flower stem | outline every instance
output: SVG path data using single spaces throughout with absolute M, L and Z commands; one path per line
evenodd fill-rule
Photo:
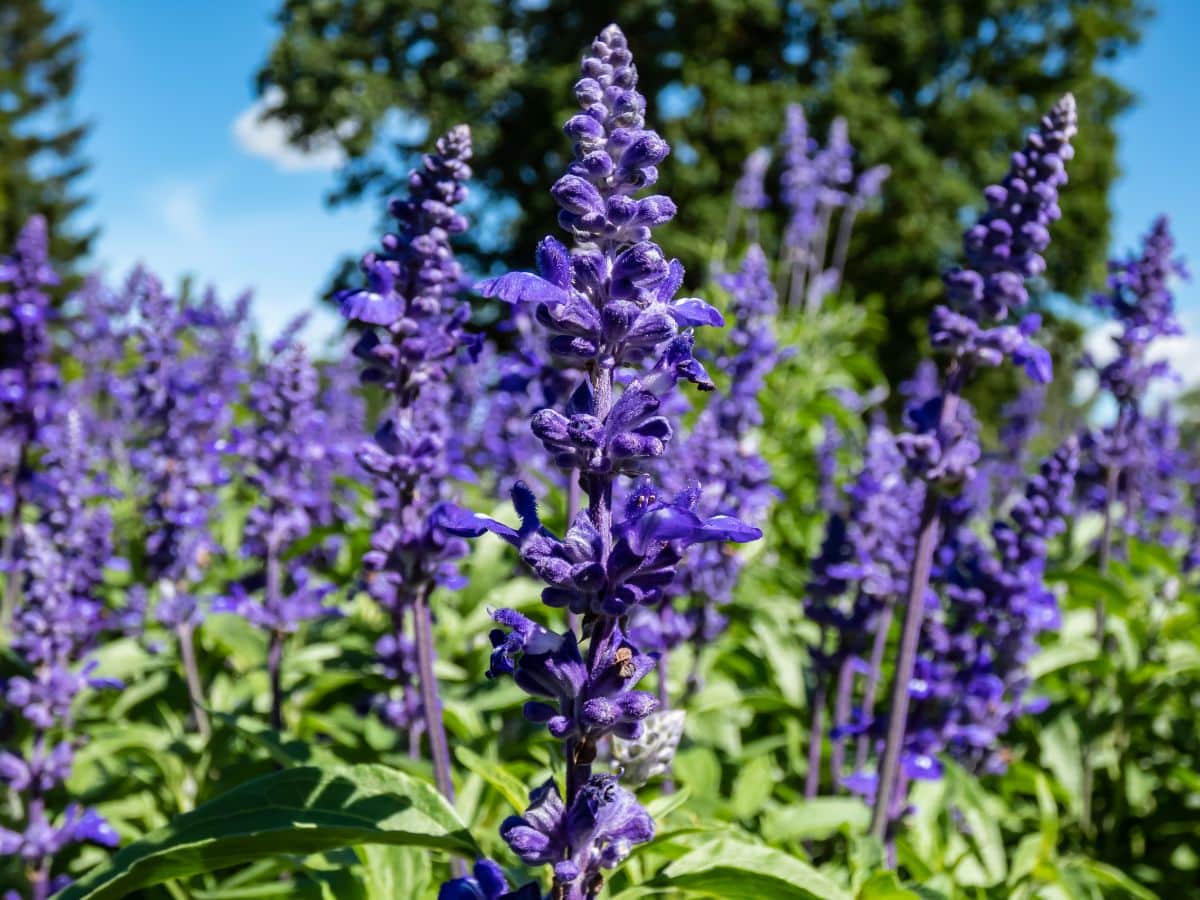
M 863 715 L 869 717 L 873 716 L 878 685 L 882 674 L 882 664 L 894 614 L 894 602 L 890 597 L 881 614 L 876 627 L 863 696 Z M 869 749 L 869 734 L 864 732 L 857 738 L 856 755 L 856 769 L 860 769 L 865 765 Z
M 566 519 L 564 531 L 569 530 L 582 505 L 582 496 L 583 490 L 579 477 L 572 471 L 567 477 Z M 568 608 L 566 612 L 566 623 L 569 630 L 578 633 L 580 626 L 580 616 Z
M 433 765 L 436 785 L 448 802 L 454 804 L 454 791 L 448 742 L 445 730 L 434 666 L 435 653 L 432 628 L 432 616 L 428 601 L 428 590 L 418 592 L 413 605 L 414 629 L 418 669 L 418 682 Z M 456 856 L 451 862 L 451 867 L 456 877 L 466 877 L 468 872 L 465 861 Z
M 194 644 L 194 627 L 190 622 L 178 625 L 177 632 L 185 678 L 199 734 L 206 742 L 211 736 L 211 726 L 205 707 L 205 698 L 196 658 Z
M 282 658 L 284 646 L 284 634 L 276 627 L 271 632 L 269 640 L 267 665 L 270 683 L 270 726 L 277 731 L 282 731 L 283 725 L 282 707 L 283 703 L 282 680 Z M 267 569 L 266 598 L 267 608 L 277 617 L 281 612 L 281 580 L 280 563 L 274 540 L 267 545 Z
M 831 286 L 831 291 L 835 292 L 840 288 L 849 247 L 850 239 L 857 212 L 856 204 L 852 204 L 843 210 L 839 223 L 838 233 L 830 267 L 837 274 Z
M 1102 576 L 1107 575 L 1110 569 L 1113 550 L 1114 502 L 1120 481 L 1120 467 L 1111 460 L 1105 470 L 1105 488 L 1102 533 L 1100 539 L 1098 557 L 1098 570 Z M 1093 795 L 1095 775 L 1094 751 L 1093 742 L 1087 741 L 1082 748 L 1082 779 L 1080 823 L 1085 832 L 1091 832 L 1093 817 Z M 1096 592 L 1094 633 L 1100 655 L 1104 654 L 1107 632 L 1107 614 L 1103 594 Z M 1128 417 L 1132 410 L 1128 403 L 1122 403 L 1112 430 L 1111 440 L 1114 446 L 1119 448 L 1125 433 Z M 1099 690 L 1097 684 L 1093 683 L 1088 686 L 1087 719 L 1094 722 L 1097 714 L 1097 704 L 1103 692 Z
M 839 670 L 835 697 L 833 726 L 840 729 L 845 726 L 849 718 L 852 691 L 854 682 L 854 674 L 850 657 L 843 660 Z M 831 759 L 830 764 L 832 789 L 836 793 L 841 782 L 845 755 L 845 737 L 841 735 L 832 737 Z
M 828 690 L 822 681 L 815 690 L 811 701 L 812 707 L 808 764 L 805 782 L 805 799 L 812 799 L 817 796 L 820 782 L 820 765 L 824 726 L 824 714 Z
M 668 671 L 669 664 L 668 651 L 664 648 L 661 652 L 656 662 L 658 710 L 662 711 L 667 710 L 669 706 Z M 663 794 L 673 794 L 675 790 L 675 784 L 672 778 L 668 776 L 661 784 L 660 788 Z
M 437 787 L 446 798 L 453 803 L 454 791 L 451 773 L 448 743 L 444 727 L 434 668 L 435 655 L 432 630 L 432 617 L 426 592 L 422 591 L 414 599 L 413 607 L 414 621 L 414 635 L 417 654 L 418 678 L 424 716 Z
M 277 630 L 272 630 L 269 641 L 267 665 L 270 682 L 270 727 L 278 732 L 283 730 L 283 717 L 282 710 L 283 704 L 282 677 L 281 673 L 284 644 L 284 634 Z
M 933 556 L 938 541 L 940 528 L 940 511 L 937 493 L 931 489 L 926 496 L 921 516 L 916 549 L 907 598 L 907 606 L 894 677 L 889 718 L 884 753 L 879 765 L 877 789 L 870 830 L 873 837 L 883 841 L 888 826 L 907 722 L 909 701 L 909 684 L 913 674 Z
M 879 763 L 877 789 L 870 830 L 872 836 L 882 841 L 888 828 L 893 797 L 900 774 L 900 757 L 907 724 L 909 701 L 909 686 L 913 675 L 925 609 L 925 596 L 928 589 L 934 555 L 940 538 L 941 522 L 941 498 L 933 483 L 927 485 L 918 530 L 907 596 L 907 604 L 894 676 L 884 753 Z M 957 417 L 960 393 L 969 373 L 967 368 L 953 361 L 946 373 L 937 428 L 937 439 L 944 444 L 950 427 Z
M 824 271 L 824 265 L 827 249 L 828 236 L 834 208 L 831 204 L 822 204 L 821 218 L 815 243 L 810 252 L 807 290 L 804 299 L 804 310 L 806 315 L 812 316 L 819 310 L 823 297 L 818 291 L 821 286 L 821 277 Z

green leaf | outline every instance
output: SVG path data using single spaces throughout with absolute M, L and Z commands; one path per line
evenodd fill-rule
M 1109 888 L 1116 888 L 1139 900 L 1159 900 L 1158 895 L 1138 883 L 1125 873 L 1113 867 L 1095 860 L 1083 858 L 1077 858 L 1066 861 L 1063 868 L 1069 871 L 1081 872 L 1098 886 Z M 1103 896 L 1109 896 L 1109 892 L 1105 891 Z
M 964 837 L 972 847 L 981 866 L 988 885 L 1003 881 L 1006 877 L 1007 865 L 1004 845 L 993 800 L 983 789 L 977 779 L 955 764 L 945 761 L 945 772 L 949 803 L 958 809 L 965 822 Z
M 803 661 L 797 647 L 796 643 L 785 640 L 786 631 L 761 623 L 754 626 L 755 635 L 761 643 L 767 659 L 770 665 L 775 684 L 786 701 L 797 709 L 803 708 L 805 695 L 803 679 Z
M 870 810 L 861 799 L 847 797 L 824 797 L 773 808 L 764 817 L 762 828 L 764 837 L 773 841 L 790 841 L 828 838 L 837 833 L 861 834 L 866 832 L 870 818 Z
M 775 786 L 776 780 L 774 765 L 770 756 L 763 755 L 751 760 L 740 772 L 734 782 L 730 804 L 730 809 L 735 819 L 749 819 L 758 813 L 769 798 Z
M 691 790 L 687 786 L 668 794 L 660 795 L 644 805 L 652 820 L 656 822 L 662 822 L 668 815 L 684 805 L 691 796 Z
M 919 894 L 903 886 L 894 872 L 879 872 L 872 876 L 862 887 L 855 900 L 920 900 Z
M 397 898 L 425 896 L 432 879 L 432 870 L 429 854 L 415 847 L 369 845 L 358 848 L 358 856 L 362 860 L 367 873 L 366 884 L 368 900 L 393 900 Z
M 691 790 L 693 798 L 716 798 L 721 796 L 721 766 L 716 754 L 706 747 L 689 747 L 677 753 L 673 767 L 676 778 L 680 784 L 688 786 Z
M 226 724 L 252 743 L 262 749 L 276 762 L 283 766 L 308 765 L 330 767 L 336 767 L 342 764 L 335 754 L 319 745 L 306 742 L 276 731 L 260 720 L 249 716 L 238 716 L 217 712 L 213 718 Z
M 1068 571 L 1055 571 L 1047 574 L 1047 581 L 1065 584 L 1070 592 L 1070 599 L 1074 604 L 1081 605 L 1094 606 L 1097 599 L 1103 599 L 1109 611 L 1123 610 L 1131 603 L 1125 585 L 1115 576 L 1102 574 L 1094 569 L 1084 567 Z
M 1063 713 L 1041 732 L 1039 738 L 1042 761 L 1050 770 L 1067 795 L 1071 812 L 1078 816 L 1082 808 L 1084 784 L 1081 739 L 1078 724 L 1069 716 Z
M 67 888 L 57 900 L 99 900 L 123 897 L 141 888 L 278 854 L 315 853 L 342 847 L 373 843 L 414 846 L 478 856 L 479 850 L 451 807 L 430 785 L 383 766 L 361 765 L 335 768 L 297 767 L 255 779 L 174 820 L 170 825 L 119 851 L 107 866 Z
M 469 771 L 478 775 L 501 795 L 517 813 L 523 813 L 528 804 L 529 787 L 522 781 L 498 763 L 486 760 L 463 745 L 455 748 L 455 755 L 460 764 Z
M 1053 672 L 1096 659 L 1098 655 L 1098 643 L 1090 636 L 1064 639 L 1038 652 L 1030 662 L 1028 668 L 1030 677 L 1036 681 Z
M 654 879 L 653 885 L 696 891 L 711 897 L 738 900 L 751 897 L 771 898 L 775 900 L 849 900 L 850 894 L 815 869 L 790 855 L 762 845 L 749 843 L 730 837 L 721 837 L 706 843 L 669 865 L 659 879 Z
M 1044 857 L 1051 858 L 1057 849 L 1059 834 L 1059 812 L 1049 780 L 1044 773 L 1037 772 L 1035 784 L 1039 811 L 1039 819 L 1041 842 L 1041 852 Z

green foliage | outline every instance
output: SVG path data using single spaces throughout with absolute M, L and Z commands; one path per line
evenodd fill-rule
M 336 848 L 372 843 L 420 847 L 471 854 L 476 849 L 469 832 L 445 801 L 430 785 L 378 765 L 328 769 L 305 767 L 289 769 L 251 781 L 183 816 L 118 853 L 109 865 L 61 893 L 60 900 L 101 900 L 125 896 L 135 890 L 178 878 L 221 870 L 242 863 L 280 855 L 312 854 Z
M 791 856 L 761 845 L 734 838 L 722 837 L 705 843 L 666 867 L 661 878 L 650 885 L 692 891 L 712 898 L 777 897 L 783 900 L 849 900 L 849 894 L 808 865 Z
M 908 376 L 924 339 L 925 315 L 941 294 L 940 269 L 959 244 L 961 209 L 979 207 L 981 186 L 999 177 L 1024 128 L 1068 89 L 1079 99 L 1081 142 L 1049 258 L 1051 284 L 1070 297 L 1099 282 L 1109 233 L 1108 191 L 1117 173 L 1113 122 L 1131 99 L 1111 75 L 1110 63 L 1136 42 L 1149 11 L 1145 0 L 1009 0 L 1003 3 L 911 0 L 880 5 L 833 1 L 707 0 L 682 6 L 661 0 L 592 5 L 560 0 L 536 3 L 496 3 L 478 0 L 282 0 L 277 16 L 280 34 L 259 74 L 259 87 L 298 144 L 333 136 L 351 157 L 332 199 L 336 202 L 395 193 L 425 135 L 464 121 L 472 126 L 485 207 L 475 249 L 484 263 L 500 258 L 510 267 L 526 267 L 555 210 L 546 187 L 563 171 L 569 146 L 557 129 L 572 109 L 570 90 L 581 52 L 608 21 L 617 21 L 628 34 L 656 126 L 676 150 L 663 166 L 663 182 L 680 207 L 679 219 L 660 233 L 664 246 L 693 270 L 708 264 L 710 247 L 724 237 L 729 189 L 749 151 L 777 142 L 787 102 L 803 101 L 818 129 L 842 114 L 864 163 L 892 166 L 882 213 L 859 222 L 847 267 L 848 282 L 857 296 L 883 295 L 889 312 L 880 357 L 893 384 Z
M 81 33 L 63 26 L 58 6 L 42 0 L 6 0 L 0 7 L 0 158 L 0 247 L 9 248 L 28 218 L 37 212 L 46 216 L 51 227 L 51 256 L 60 266 L 60 273 L 68 270 L 86 255 L 95 233 L 72 231 L 71 218 L 87 201 L 79 192 L 79 184 L 88 167 L 80 154 L 88 126 L 68 122 L 69 103 L 76 89 L 81 58 Z
M 1068 608 L 1057 664 L 1043 679 L 1055 703 L 1050 712 L 1050 726 L 1033 745 L 1041 762 L 1054 774 L 1075 826 L 1064 830 L 1073 848 L 1091 853 L 1113 871 L 1092 870 L 1112 888 L 1133 893 L 1116 882 L 1121 873 L 1165 896 L 1185 894 L 1195 884 L 1200 866 L 1200 780 L 1193 774 L 1200 765 L 1200 740 L 1197 736 L 1196 713 L 1200 699 L 1200 644 L 1197 640 L 1200 598 L 1196 583 L 1180 573 L 1178 562 L 1166 548 L 1134 540 L 1105 575 L 1086 565 L 1066 565 L 1055 577 L 1067 588 Z M 1103 651 L 1094 637 L 1094 607 L 1102 599 L 1107 611 L 1108 628 Z
M 688 710 L 685 739 L 674 765 L 675 793 L 664 794 L 653 783 L 641 793 L 657 822 L 657 836 L 613 874 L 603 897 L 799 897 L 897 900 L 1186 896 L 1196 874 L 1200 778 L 1194 711 L 1200 695 L 1200 598 L 1169 551 L 1134 541 L 1106 576 L 1090 560 L 1097 522 L 1077 519 L 1051 581 L 1064 592 L 1065 620 L 1033 665 L 1039 689 L 1052 703 L 1010 738 L 1012 763 L 1007 773 L 980 779 L 946 761 L 947 777 L 913 790 L 914 811 L 895 840 L 896 871 L 886 870 L 889 850 L 866 837 L 868 809 L 850 795 L 804 800 L 809 625 L 798 602 L 823 510 L 816 508 L 811 455 L 827 413 L 852 427 L 858 427 L 831 398 L 832 387 L 864 386 L 878 377 L 858 338 L 875 320 L 867 310 L 834 306 L 811 319 L 783 325 L 796 354 L 773 376 L 764 444 L 787 492 L 779 516 L 740 586 L 728 632 L 698 655 L 673 658 L 672 684 L 695 684 L 679 702 Z M 453 810 L 433 791 L 428 764 L 408 757 L 406 740 L 355 710 L 362 697 L 386 685 L 370 656 L 372 644 L 388 625 L 372 602 L 352 592 L 356 571 L 348 560 L 335 564 L 345 617 L 312 623 L 297 635 L 283 667 L 288 696 L 283 733 L 266 727 L 265 640 L 233 615 L 211 615 L 196 634 L 215 735 L 207 744 L 191 731 L 175 645 L 160 631 L 107 644 L 98 655 L 99 672 L 126 681 L 124 692 L 92 695 L 79 713 L 79 730 L 87 736 L 67 790 L 98 808 L 119 830 L 127 845 L 109 859 L 92 849 L 69 860 L 79 880 L 63 900 L 131 895 L 148 898 L 331 897 L 370 900 L 434 897 L 453 854 L 491 856 L 509 869 L 513 882 L 529 877 L 497 836 L 500 821 L 526 805 L 528 788 L 557 770 L 553 741 L 519 716 L 523 696 L 509 682 L 486 680 L 488 609 L 507 604 L 542 616 L 536 584 L 516 575 L 511 557 L 500 541 L 483 541 L 472 550 L 467 589 L 436 595 L 439 671 L 456 766 L 457 802 Z M 1092 605 L 1101 595 L 1109 612 L 1111 648 L 1102 654 L 1092 632 Z M 368 533 L 358 521 L 345 523 L 346 556 L 360 552 Z M 217 558 L 207 576 L 213 590 L 241 564 Z M 1094 787 L 1086 788 L 1085 755 L 1095 760 Z M 234 491 L 226 500 L 231 519 L 243 516 Z M 113 573 L 112 590 L 119 593 L 129 576 Z

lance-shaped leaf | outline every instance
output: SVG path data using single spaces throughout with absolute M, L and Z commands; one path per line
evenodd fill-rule
M 651 886 L 695 891 L 713 898 L 771 897 L 781 900 L 849 900 L 849 893 L 812 867 L 787 853 L 759 844 L 753 844 L 731 837 L 721 837 L 704 844 L 668 865 L 663 875 L 650 882 Z
M 305 854 L 361 844 L 385 844 L 422 847 L 477 857 L 480 852 L 454 811 L 431 785 L 379 764 L 324 768 L 308 766 L 289 769 L 255 779 L 176 819 L 171 824 L 120 850 L 107 865 L 66 889 L 57 900 L 101 900 L 124 897 L 142 888 L 271 856 Z

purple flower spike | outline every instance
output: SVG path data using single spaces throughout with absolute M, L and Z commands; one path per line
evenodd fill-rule
M 1015 330 L 989 326 L 989 322 L 1002 322 L 1029 302 L 1025 281 L 1041 274 L 1046 267 L 1042 254 L 1049 243 L 1049 225 L 1061 216 L 1057 202 L 1059 189 L 1067 182 L 1065 163 L 1074 156 L 1070 142 L 1077 130 L 1074 98 L 1068 93 L 1044 118 L 1021 152 L 1013 154 L 1011 168 L 1002 182 L 985 190 L 989 210 L 964 234 L 964 248 L 969 268 L 954 268 L 943 276 L 952 308 L 938 307 L 931 321 L 930 332 L 934 346 L 967 364 L 993 366 L 1011 357 L 1037 381 L 1044 383 L 1050 378 L 1048 354 L 1029 343 L 1038 324 L 1030 319 Z
M 447 505 L 439 512 L 438 527 L 454 537 L 477 537 L 489 531 L 517 548 L 523 562 L 545 583 L 542 602 L 580 615 L 584 628 L 554 632 L 511 610 L 496 611 L 490 675 L 510 674 L 531 699 L 523 712 L 562 741 L 568 770 L 563 793 L 552 781 L 536 791 L 526 817 L 507 820 L 501 833 L 523 861 L 553 866 L 557 896 L 590 900 L 602 889 L 601 871 L 623 861 L 632 846 L 652 837 L 654 824 L 613 777 L 591 775 L 599 741 L 608 736 L 636 740 L 659 701 L 637 686 L 657 662 L 626 633 L 626 616 L 659 603 L 674 580 L 682 554 L 693 545 L 757 539 L 762 532 L 725 510 L 699 510 L 700 489 L 681 484 L 668 502 L 645 475 L 648 465 L 671 452 L 682 382 L 710 392 L 716 385 L 694 353 L 693 327 L 722 324 L 724 318 L 703 299 L 679 297 L 684 270 L 652 241 L 652 230 L 672 218 L 677 208 L 667 196 L 641 194 L 655 183 L 670 146 L 645 125 L 646 100 L 637 90 L 637 74 L 624 33 L 614 24 L 603 30 L 582 62 L 574 93 L 582 111 L 568 120 L 564 130 L 573 143 L 573 161 L 551 190 L 560 209 L 558 222 L 575 244 L 570 249 L 549 236 L 538 246 L 537 273 L 509 273 L 476 286 L 480 293 L 532 311 L 533 320 L 547 332 L 549 355 L 578 370 L 573 389 L 533 412 L 529 427 L 547 455 L 579 487 L 587 508 L 570 511 L 562 537 L 542 525 L 531 488 L 520 482 L 513 492 L 518 528 Z M 638 478 L 621 513 L 613 498 L 622 477 Z
M 23 568 L 23 588 L 11 625 L 11 647 L 27 668 L 26 674 L 13 676 L 2 686 L 0 710 L 29 738 L 0 753 L 0 780 L 21 801 L 13 807 L 25 815 L 8 827 L 0 825 L 0 854 L 22 857 L 33 885 L 49 884 L 56 857 L 72 844 L 92 843 L 107 847 L 116 847 L 120 839 L 109 823 L 94 810 L 71 803 L 58 815 L 47 809 L 45 797 L 59 790 L 71 775 L 75 749 L 82 742 L 72 735 L 72 708 L 89 689 L 120 688 L 119 682 L 94 677 L 95 663 L 86 659 L 98 644 L 106 621 L 95 595 L 100 575 L 66 538 L 78 535 L 72 530 L 78 519 L 87 519 L 84 510 L 78 510 L 76 520 L 51 518 L 41 525 L 25 525 L 22 541 L 27 562 Z M 59 448 L 58 461 L 70 455 Z
M 935 309 L 930 322 L 931 343 L 949 359 L 942 380 L 933 369 L 906 385 L 908 430 L 895 443 L 923 494 L 913 539 L 904 614 L 875 793 L 871 834 L 884 840 L 890 824 L 905 813 L 906 782 L 916 777 L 937 777 L 932 754 L 949 740 L 969 741 L 1000 733 L 993 723 L 938 721 L 939 714 L 923 715 L 931 706 L 939 711 L 950 696 L 991 697 L 993 679 L 972 677 L 966 690 L 957 690 L 952 680 L 967 667 L 943 652 L 955 644 L 954 619 L 941 616 L 942 604 L 949 602 L 955 617 L 984 609 L 994 568 L 982 540 L 968 526 L 979 481 L 976 467 L 981 458 L 977 424 L 961 393 L 978 368 L 1015 362 L 1038 384 L 1052 377 L 1049 355 L 1032 340 L 1041 320 L 1036 315 L 1015 319 L 1028 302 L 1026 282 L 1045 271 L 1043 254 L 1050 240 L 1049 225 L 1059 218 L 1058 191 L 1067 181 L 1065 166 L 1073 154 L 1070 142 L 1076 132 L 1075 100 L 1067 94 L 1045 115 L 1020 152 L 1013 154 L 1005 180 L 984 191 L 988 209 L 964 235 L 966 265 L 944 274 L 949 304 Z M 863 559 L 856 559 L 845 521 L 831 520 L 818 581 L 836 591 L 866 573 Z M 861 655 L 857 647 L 833 651 L 842 656 L 835 686 L 821 682 L 813 699 L 815 725 L 827 696 L 834 695 L 835 726 L 841 734 L 850 719 L 855 673 L 846 660 Z M 1032 559 L 1025 564 L 1017 604 L 1039 630 L 1056 622 L 1054 603 L 1040 583 L 1040 563 Z M 876 627 L 871 659 L 881 661 L 892 616 L 888 610 Z M 810 748 L 808 795 L 815 793 L 820 776 L 820 740 Z M 855 613 L 853 607 L 820 605 L 820 611 L 835 628 Z M 835 738 L 834 783 L 842 782 L 840 740 Z M 871 717 L 875 683 L 868 681 L 863 717 Z M 856 761 L 861 771 L 870 744 L 860 738 Z M 1007 551 L 1003 530 L 997 530 L 994 542 Z M 1027 651 L 1016 652 L 1015 671 L 1026 661 Z M 971 658 L 974 665 L 987 665 L 993 655 Z M 1058 468 L 1074 476 L 1074 467 L 1064 461 Z M 961 560 L 971 560 L 963 573 L 956 566 Z M 818 660 L 828 654 L 823 645 L 817 648 Z
M 51 406 L 59 387 L 58 373 L 49 358 L 51 347 L 48 322 L 53 313 L 49 290 L 60 282 L 49 261 L 49 237 L 45 218 L 34 215 L 18 233 L 11 255 L 0 258 L 0 472 L 4 481 L 0 484 L 0 508 L 10 521 L 19 521 L 20 508 L 26 499 L 30 477 L 29 452 L 51 412 Z M 0 561 L 6 567 L 15 563 L 13 558 Z
M 1152 347 L 1157 340 L 1181 334 L 1182 329 L 1176 317 L 1172 281 L 1188 275 L 1182 261 L 1174 257 L 1175 245 L 1166 218 L 1155 220 L 1137 255 L 1110 262 L 1109 289 L 1095 298 L 1096 307 L 1113 314 L 1120 329 L 1114 337 L 1115 356 L 1102 366 L 1089 359 L 1084 362 L 1096 370 L 1100 387 L 1114 399 L 1117 410 L 1114 422 L 1083 434 L 1084 463 L 1080 475 L 1080 496 L 1087 507 L 1112 518 L 1116 501 L 1122 502 L 1126 511 L 1119 525 L 1123 531 L 1171 547 L 1183 538 L 1172 525 L 1182 503 L 1176 476 L 1190 466 L 1180 448 L 1177 430 L 1165 403 L 1157 416 L 1145 409 L 1144 398 L 1156 382 L 1177 378 L 1165 360 L 1151 358 Z M 1112 547 L 1101 546 L 1101 558 L 1105 566 Z M 1184 563 L 1192 565 L 1190 553 Z
M 320 549 L 289 558 L 287 573 L 282 572 L 282 559 L 292 545 L 318 528 L 337 522 L 333 476 L 334 452 L 327 446 L 335 436 L 328 433 L 327 416 L 318 409 L 319 376 L 300 344 L 282 343 L 249 388 L 249 406 L 255 418 L 249 427 L 234 431 L 232 450 L 240 459 L 244 476 L 260 498 L 247 515 L 244 552 L 248 558 L 263 559 L 267 570 L 279 566 L 277 573 L 264 572 L 261 580 L 270 581 L 260 602 L 253 602 L 244 585 L 235 585 L 227 607 L 271 632 L 290 633 L 303 621 L 328 613 L 322 602 L 332 588 L 312 579 L 307 567 L 316 562 Z
M 855 218 L 878 194 L 889 173 L 888 166 L 876 166 L 855 176 L 854 169 L 855 152 L 850 143 L 846 122 L 840 118 L 832 121 L 824 147 L 812 135 L 802 106 L 793 104 L 788 107 L 781 141 L 783 145 L 783 169 L 780 180 L 781 198 L 790 215 L 783 238 L 781 261 L 786 267 L 787 307 L 802 306 L 810 313 L 818 309 L 826 296 L 836 293 L 840 286 Z M 752 227 L 750 240 L 757 240 Z
M 654 823 L 630 792 L 620 787 L 614 776 L 594 775 L 580 789 L 575 801 L 569 807 L 565 806 L 554 780 L 548 781 L 532 793 L 526 815 L 509 817 L 501 826 L 501 835 L 516 855 L 529 865 L 549 864 L 553 866 L 555 885 L 567 887 L 571 898 L 594 897 L 602 884 L 602 870 L 614 868 L 627 857 L 635 845 L 652 840 L 654 833 Z
M 385 721 L 408 733 L 410 755 L 419 756 L 423 729 L 439 790 L 450 800 L 454 794 L 448 745 L 434 671 L 433 616 L 429 600 L 437 587 L 460 588 L 465 582 L 456 565 L 467 552 L 466 543 L 439 524 L 454 513 L 452 478 L 462 475 L 460 432 L 452 419 L 455 369 L 468 367 L 479 358 L 480 341 L 465 331 L 471 309 L 458 298 L 465 286 L 462 268 L 452 252 L 451 240 L 469 226 L 458 208 L 467 197 L 472 150 L 470 129 L 463 124 L 442 135 L 409 176 L 408 196 L 391 201 L 389 212 L 396 221 L 396 232 L 385 236 L 379 250 L 365 254 L 361 265 L 367 286 L 338 294 L 344 316 L 367 327 L 352 351 L 365 364 L 361 381 L 384 389 L 387 398 L 371 439 L 360 444 L 354 456 L 373 483 L 377 521 L 363 564 L 363 586 L 390 618 L 390 634 L 379 641 L 380 667 L 394 681 L 393 689 L 371 703 Z
M 760 147 L 751 153 L 745 161 L 742 175 L 736 183 L 734 191 L 734 202 L 741 208 L 747 211 L 761 210 L 770 206 L 770 199 L 765 190 L 765 179 L 771 160 L 771 150 L 766 147 Z
M 661 468 L 661 478 L 682 497 L 695 480 L 702 486 L 695 498 L 694 515 L 711 520 L 711 529 L 703 533 L 714 536 L 726 525 L 725 539 L 737 542 L 755 539 L 775 496 L 768 466 L 756 450 L 753 431 L 763 423 L 758 397 L 779 356 L 771 324 L 775 311 L 775 292 L 764 253 L 756 244 L 749 249 L 738 272 L 720 277 L 720 284 L 730 295 L 729 349 L 718 357 L 715 366 L 729 378 L 729 389 L 717 393 L 700 414 L 692 428 Z M 717 542 L 688 540 L 687 562 L 665 592 L 666 600 L 653 609 L 640 607 L 634 611 L 630 629 L 638 644 L 664 654 L 688 641 L 700 644 L 713 640 L 726 624 L 719 608 L 728 603 L 743 566 L 742 557 Z M 651 516 L 642 530 L 668 513 L 665 509 Z

